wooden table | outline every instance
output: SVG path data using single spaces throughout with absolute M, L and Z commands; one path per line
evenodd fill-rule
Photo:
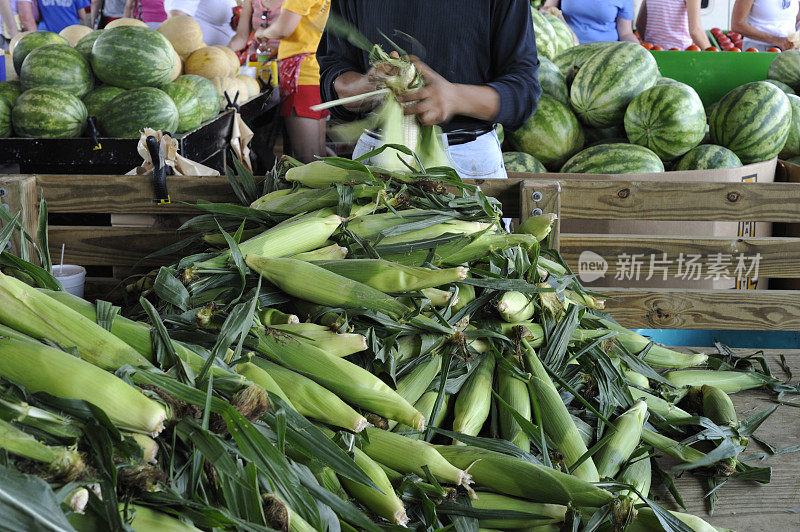
M 702 478 L 686 472 L 675 482 L 687 506 L 687 511 L 704 518 L 713 525 L 727 528 L 740 532 L 767 532 L 800 531 L 800 452 L 766 458 L 762 463 L 756 460 L 747 462 L 753 466 L 773 466 L 772 483 L 763 485 L 752 482 L 732 480 L 718 490 L 718 498 L 713 516 L 709 516 L 707 502 L 702 498 L 707 490 Z M 800 408 L 782 406 L 755 432 L 757 436 L 779 449 L 800 444 Z M 742 418 L 767 409 L 774 405 L 765 391 L 747 391 L 732 395 L 738 416 Z M 770 350 L 765 352 L 776 377 L 782 379 L 786 378 L 778 364 L 779 354 L 784 354 L 794 375 L 793 382 L 797 382 L 800 372 L 800 348 L 793 350 Z M 669 509 L 681 511 L 663 485 L 654 478 L 651 495 L 660 503 Z M 751 441 L 741 457 L 766 451 L 759 444 Z M 735 350 L 741 354 L 752 354 L 754 349 Z M 661 460 L 663 467 L 668 468 L 671 461 Z M 800 397 L 789 397 L 790 401 L 800 402 Z

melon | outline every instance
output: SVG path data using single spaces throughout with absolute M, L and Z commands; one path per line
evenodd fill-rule
M 91 64 L 96 76 L 105 83 L 130 89 L 146 86 L 158 87 L 170 82 L 175 69 L 175 61 L 176 55 L 169 41 L 161 34 L 151 29 L 132 26 L 122 26 L 106 30 L 96 39 L 92 49 Z
M 188 74 L 200 75 L 209 79 L 218 78 L 227 78 L 230 71 L 231 64 L 226 54 L 218 48 L 214 47 L 203 47 L 193 52 L 185 62 L 185 72 Z
M 11 120 L 12 106 L 4 99 L 0 98 L 0 138 L 10 137 L 12 132 Z
M 64 90 L 82 99 L 94 86 L 94 81 L 89 64 L 85 57 L 71 47 L 61 44 L 54 44 L 36 48 L 25 58 L 20 71 L 21 88 L 23 92 L 33 88 L 42 87 L 50 87 Z
M 125 92 L 125 89 L 108 85 L 94 89 L 82 99 L 87 111 L 88 116 L 99 117 L 103 115 L 105 107 L 108 103 L 116 97 Z
M 19 136 L 33 138 L 69 138 L 79 136 L 84 129 L 87 117 L 87 111 L 82 101 L 73 95 L 63 90 L 49 87 L 31 89 L 23 93 L 17 100 L 12 110 L 12 121 L 14 130 Z
M 32 31 L 24 31 L 19 33 L 15 36 L 9 41 L 8 50 L 8 54 L 13 55 L 13 51 L 20 39 L 21 39 Z
M 44 45 L 55 44 L 69 45 L 66 39 L 55 33 L 47 31 L 38 31 L 27 34 L 19 40 L 14 49 L 13 58 L 14 69 L 18 75 L 24 60 L 33 50 Z
M 541 173 L 543 173 L 547 171 L 543 164 L 532 155 L 522 152 L 504 152 L 503 157 L 504 165 L 507 172 Z
M 140 20 L 132 18 L 120 18 L 111 22 L 106 25 L 105 29 L 111 29 L 116 27 L 127 26 L 135 26 L 149 28 L 146 23 Z
M 195 19 L 186 15 L 181 15 L 177 16 L 173 16 L 162 22 L 157 31 L 167 38 L 183 61 L 186 61 L 191 54 L 198 49 L 204 47 L 203 37 L 201 27 Z
M 74 25 L 68 26 L 59 32 L 59 35 L 65 38 L 69 42 L 70 46 L 74 47 L 81 38 L 93 32 L 93 30 L 87 26 L 82 25 L 78 24 L 79 25 Z
M 174 69 L 171 76 L 171 81 L 173 81 L 183 74 L 184 65 L 182 60 L 175 50 L 173 48 L 174 60 Z
M 74 46 L 74 48 L 88 59 L 91 59 L 92 51 L 94 43 L 105 30 L 99 29 L 101 30 L 96 30 L 82 37 Z
M 700 170 L 730 168 L 741 167 L 742 164 L 738 157 L 731 151 L 724 147 L 711 144 L 706 144 L 694 148 L 688 152 L 678 161 L 673 170 L 677 171 L 692 170 Z
M 215 45 L 211 46 L 220 50 L 225 54 L 230 66 L 228 75 L 231 77 L 235 77 L 238 73 L 241 65 L 240 60 L 237 54 L 230 48 L 226 46 L 220 45 Z
M 543 94 L 540 98 L 535 112 L 527 122 L 518 130 L 508 133 L 508 137 L 512 146 L 517 150 L 532 155 L 549 169 L 556 172 L 566 160 L 583 148 L 585 139 L 582 129 L 577 119 L 568 106 L 547 95 Z
M 22 91 L 20 82 L 8 80 L 9 81 L 0 81 L 0 100 L 5 100 L 12 108 L 14 105 L 16 100 L 20 95 Z
M 161 131 L 174 133 L 178 127 L 179 121 L 179 112 L 172 99 L 162 90 L 152 87 L 141 87 L 124 92 L 109 102 L 102 117 L 98 117 L 101 130 L 107 136 L 118 138 L 135 138 L 140 136 L 140 131 L 146 127 Z
M 218 115 L 220 111 L 219 95 L 213 83 L 209 80 L 201 76 L 193 75 L 182 75 L 176 79 L 174 83 L 181 84 L 190 88 L 195 94 L 199 101 L 202 110 L 204 122 L 212 119 Z
M 655 173 L 664 172 L 663 163 L 657 155 L 647 148 L 638 145 L 619 143 L 592 146 L 580 152 L 567 161 L 561 169 L 561 173 L 614 174 L 634 174 Z
M 235 77 L 248 88 L 248 99 L 254 98 L 260 93 L 261 89 L 259 84 L 257 80 L 250 76 L 244 74 L 240 74 Z
M 228 103 L 225 95 L 227 94 L 230 100 L 233 101 L 237 93 L 240 89 L 239 84 L 234 78 L 217 77 L 210 80 L 212 81 L 217 92 L 219 99 L 219 110 L 221 111 L 225 109 Z
M 163 89 L 172 100 L 178 110 L 179 117 L 179 121 L 176 133 L 183 133 L 197 129 L 203 121 L 203 114 L 197 97 L 192 89 L 182 84 L 175 83 L 171 83 L 166 85 Z

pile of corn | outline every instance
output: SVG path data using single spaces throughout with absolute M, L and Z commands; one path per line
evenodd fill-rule
M 670 471 L 662 471 L 655 456 L 673 457 L 675 472 L 689 470 L 707 477 L 712 488 L 734 476 L 768 483 L 769 469 L 749 466 L 736 458 L 770 410 L 739 421 L 728 394 L 754 387 L 796 392 L 733 353 L 687 354 L 663 348 L 620 326 L 602 312 L 604 302 L 582 288 L 547 243 L 554 215 L 530 217 L 511 234 L 501 229 L 499 204 L 443 169 L 427 174 L 400 174 L 332 158 L 304 166 L 286 160 L 261 186 L 246 171 L 229 177 L 244 205 L 199 204 L 204 213 L 184 226 L 192 235 L 178 247 L 186 257 L 128 286 L 139 300 L 127 310 L 141 322 L 122 317 L 105 301 L 95 305 L 60 291 L 45 270 L 18 260 L 5 260 L 0 290 L 0 515 L 24 529 L 47 523 L 54 530 L 210 530 L 381 530 L 395 526 L 426 530 L 532 530 L 591 529 L 691 531 L 719 530 L 694 515 L 664 510 L 650 499 L 651 476 L 658 470 L 669 485 Z M 36 504 L 13 503 L 21 497 Z

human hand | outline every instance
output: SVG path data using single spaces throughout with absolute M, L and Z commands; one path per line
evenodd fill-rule
M 787 38 L 779 38 L 774 44 L 782 50 L 784 51 L 787 50 L 794 48 L 794 43 L 790 40 Z
M 424 80 L 424 86 L 419 89 L 398 95 L 398 101 L 404 104 L 404 113 L 408 115 L 417 115 L 419 122 L 427 126 L 440 124 L 449 121 L 454 115 L 459 114 L 459 106 L 460 102 L 458 86 L 450 82 L 436 72 L 430 67 L 415 57 L 412 57 L 412 61 Z
M 247 37 L 239 35 L 235 35 L 230 41 L 228 45 L 233 51 L 238 52 L 242 50 L 246 47 L 247 43 Z

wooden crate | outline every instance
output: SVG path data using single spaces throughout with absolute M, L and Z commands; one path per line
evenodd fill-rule
M 28 231 L 35 235 L 38 213 L 38 199 L 35 179 L 30 176 L 0 176 L 0 207 L 13 215 L 19 212 L 21 216 L 18 220 Z M 22 243 L 19 232 L 15 232 L 7 246 L 7 250 L 16 255 L 21 255 Z M 28 244 L 29 256 L 33 256 L 33 248 Z M 0 222 L 0 229 L 4 224 Z

